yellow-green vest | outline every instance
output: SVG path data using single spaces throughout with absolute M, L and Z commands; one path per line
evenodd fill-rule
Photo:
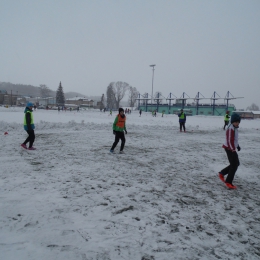
M 31 120 L 30 124 L 32 129 L 36 128 L 35 127 L 34 124 L 34 120 L 32 111 L 28 110 L 27 110 L 24 116 L 24 129 L 27 130 L 28 130 L 27 122 L 26 121 L 26 117 L 27 113 L 30 113 Z
M 180 119 L 184 119 L 185 117 L 185 115 L 186 114 L 182 113 L 179 118 Z
M 227 113 L 224 117 L 224 121 L 229 121 L 229 116 L 228 118 L 229 115 Z

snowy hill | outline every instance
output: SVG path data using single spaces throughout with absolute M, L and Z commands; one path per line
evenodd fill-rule
M 30 85 L 19 84 L 15 84 L 3 82 L 0 82 L 0 89 L 5 90 L 7 90 L 8 94 L 10 94 L 12 89 L 12 93 L 14 94 L 30 96 L 37 97 L 41 96 L 40 92 L 39 87 Z M 83 96 L 85 95 L 75 92 L 64 92 L 65 98 L 69 98 L 79 96 Z M 56 96 L 56 90 L 51 90 L 50 88 L 50 95 L 52 96 Z

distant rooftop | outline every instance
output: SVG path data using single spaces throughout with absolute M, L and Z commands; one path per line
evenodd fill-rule
M 233 113 L 239 113 L 237 114 L 242 113 L 248 113 L 246 114 L 250 113 L 258 115 L 260 115 L 260 111 L 233 111 Z
M 84 97 L 74 97 L 72 98 L 68 98 L 65 100 L 75 100 L 73 101 L 80 100 L 86 101 L 90 101 L 92 100 Z

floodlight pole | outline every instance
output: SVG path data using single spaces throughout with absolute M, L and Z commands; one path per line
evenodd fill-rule
M 153 68 L 152 81 L 152 92 L 151 101 L 151 105 L 153 102 L 153 88 L 154 74 L 154 69 L 155 71 L 154 67 L 157 65 L 154 64 L 149 66 Z

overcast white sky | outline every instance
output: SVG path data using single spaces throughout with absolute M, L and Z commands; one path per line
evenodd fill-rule
M 194 98 L 198 91 L 206 97 L 211 97 L 215 90 L 223 98 L 229 90 L 234 96 L 246 98 L 233 102 L 239 108 L 244 108 L 253 102 L 260 106 L 260 0 L 254 0 L 216 0 L 180 1 L 154 0 L 43 0 L 0 0 L 0 81 L 33 85 L 46 84 L 51 90 L 56 90 L 61 80 L 65 92 L 74 91 L 87 95 L 100 95 L 105 92 L 109 83 L 113 81 L 125 81 L 142 93 L 152 93 L 152 69 L 148 65 L 156 63 L 154 78 L 154 92 L 161 91 L 166 98 L 170 92 L 179 98 L 183 92 Z

